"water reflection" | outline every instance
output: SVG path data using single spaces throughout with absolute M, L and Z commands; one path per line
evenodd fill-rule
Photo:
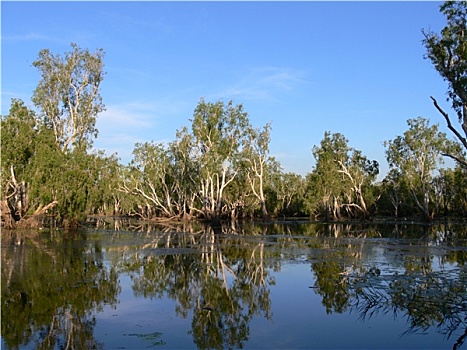
M 34 233 L 8 232 L 2 231 L 1 269 L 1 327 L 3 340 L 8 349 L 17 349 L 32 343 L 39 349 L 68 348 L 103 348 L 102 344 L 95 339 L 93 329 L 96 323 L 92 313 L 100 310 L 104 304 L 116 304 L 119 291 L 116 269 L 106 269 L 103 264 L 102 250 L 97 242 L 87 242 L 84 234 L 64 234 L 56 232 L 42 234 Z
M 421 275 L 407 274 L 379 275 L 374 269 L 365 273 L 357 274 L 348 278 L 348 293 L 351 301 L 349 305 L 352 310 L 357 312 L 361 319 L 368 319 L 379 314 L 386 314 L 391 313 L 395 318 L 402 317 L 407 319 L 409 326 L 406 333 L 425 332 L 431 327 L 435 327 L 438 332 L 450 339 L 456 331 L 460 331 L 453 343 L 453 349 L 458 349 L 464 343 L 467 336 L 467 301 L 466 294 L 467 276 L 464 271 L 448 271 L 425 273 Z
M 269 286 L 275 283 L 268 271 L 272 264 L 265 261 L 264 242 L 249 242 L 240 236 L 226 238 L 217 234 L 210 226 L 206 226 L 201 234 L 174 233 L 159 236 L 151 242 L 144 245 L 138 254 L 118 250 L 120 271 L 132 276 L 134 295 L 160 299 L 164 294 L 177 302 L 177 314 L 184 318 L 192 310 L 192 336 L 197 348 L 210 348 L 243 347 L 249 335 L 249 321 L 256 315 L 270 319 L 271 310 Z M 170 247 L 176 254 L 161 254 L 161 247 L 165 253 Z
M 134 297 L 152 300 L 174 300 L 176 315 L 190 323 L 190 335 L 196 348 L 246 348 L 257 330 L 252 325 L 254 319 L 274 320 L 274 308 L 272 294 L 278 276 L 285 267 L 298 262 L 309 265 L 310 276 L 300 276 L 304 279 L 312 278 L 310 292 L 318 296 L 327 314 L 351 313 L 368 322 L 377 317 L 396 317 L 408 320 L 407 336 L 413 332 L 437 332 L 445 336 L 454 350 L 464 344 L 467 336 L 467 251 L 465 226 L 447 225 L 426 226 L 405 224 L 389 225 L 312 224 L 304 222 L 245 224 L 235 223 L 220 227 L 190 223 L 155 224 L 144 222 L 99 219 L 92 223 L 96 228 L 81 233 L 45 232 L 40 234 L 2 233 L 2 338 L 7 348 L 15 349 L 33 345 L 37 348 L 106 348 L 102 337 L 95 334 L 96 316 L 106 305 L 117 307 L 120 291 L 119 276 L 130 276 Z M 169 344 L 160 332 L 149 334 L 157 338 L 151 345 Z
M 391 313 L 393 317 L 405 317 L 409 325 L 406 333 L 425 332 L 432 326 L 449 340 L 457 331 L 452 348 L 457 350 L 467 339 L 467 278 L 465 240 L 457 238 L 465 236 L 465 232 L 459 234 L 450 227 L 440 226 L 420 226 L 417 230 L 401 230 L 396 226 L 392 231 L 398 238 L 417 237 L 417 240 L 389 241 L 381 246 L 380 258 L 375 259 L 365 255 L 372 254 L 371 250 L 364 249 L 369 243 L 363 240 L 352 241 L 343 245 L 341 240 L 328 240 L 322 241 L 330 251 L 327 258 L 312 263 L 312 270 L 316 278 L 314 288 L 322 297 L 322 302 L 328 313 L 336 312 L 341 313 L 347 310 L 357 313 L 363 321 L 378 315 Z

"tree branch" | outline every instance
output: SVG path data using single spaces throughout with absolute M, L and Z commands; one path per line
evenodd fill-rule
M 45 213 L 46 213 L 47 210 L 53 207 L 58 204 L 58 201 L 54 200 L 54 201 L 48 204 L 42 208 L 40 207 L 34 212 L 33 216 L 41 215 Z
M 442 114 L 446 121 L 448 127 L 456 136 L 461 142 L 463 146 L 467 149 L 467 139 L 460 134 L 452 125 L 450 119 L 448 115 L 439 105 L 437 101 L 434 97 L 430 96 L 437 110 Z
M 442 153 L 443 156 L 448 157 L 456 161 L 462 166 L 466 168 L 467 168 L 467 161 L 464 160 L 454 155 L 447 153 Z

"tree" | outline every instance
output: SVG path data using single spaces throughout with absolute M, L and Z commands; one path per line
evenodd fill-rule
M 234 105 L 231 100 L 227 105 L 220 101 L 213 103 L 206 102 L 202 98 L 194 112 L 192 123 L 193 151 L 198 170 L 199 178 L 198 182 L 199 188 L 198 192 L 202 203 L 202 213 L 206 219 L 218 219 L 223 213 L 223 206 L 224 192 L 237 175 L 241 164 L 241 147 L 246 137 L 249 126 L 248 114 L 244 110 L 242 105 Z
M 1 156 L 2 198 L 1 214 L 6 226 L 10 228 L 14 226 L 15 222 L 20 220 L 27 214 L 29 207 L 29 196 L 28 192 L 30 176 L 30 162 L 36 151 L 36 141 L 38 137 L 38 131 L 36 127 L 37 119 L 35 113 L 26 106 L 23 101 L 13 98 L 8 116 L 2 117 L 1 124 L 2 133 L 1 142 L 2 158 Z
M 396 169 L 400 175 L 400 180 L 404 182 L 409 189 L 413 199 L 425 220 L 432 220 L 434 214 L 432 206 L 432 184 L 433 174 L 439 165 L 443 163 L 442 154 L 451 144 L 444 133 L 438 131 L 438 125 L 429 126 L 429 121 L 419 116 L 418 118 L 407 120 L 409 128 L 402 136 L 398 136 L 393 140 L 383 142 L 387 148 L 386 153 L 387 160 L 391 169 Z
M 263 219 L 267 219 L 269 215 L 267 210 L 265 194 L 265 183 L 267 168 L 267 164 L 270 160 L 269 153 L 270 131 L 271 127 L 269 123 L 264 126 L 263 130 L 251 128 L 250 129 L 244 144 L 244 148 L 245 160 L 247 164 L 247 168 L 246 170 L 248 182 L 255 197 L 259 200 Z
M 395 218 L 398 218 L 400 214 L 400 208 L 402 203 L 403 191 L 402 186 L 401 175 L 398 169 L 392 168 L 383 180 L 380 187 L 381 198 L 378 202 L 382 203 L 382 211 L 392 212 Z
M 63 56 L 51 54 L 48 49 L 40 50 L 37 60 L 32 64 L 41 72 L 41 79 L 31 98 L 38 109 L 37 114 L 27 108 L 21 100 L 13 100 L 9 115 L 2 119 L 2 179 L 6 180 L 2 185 L 2 218 L 6 226 L 13 227 L 17 221 L 26 226 L 34 226 L 39 224 L 39 217 L 48 212 L 65 224 L 76 225 L 96 203 L 97 182 L 103 178 L 103 173 L 98 160 L 99 156 L 87 154 L 93 138 L 97 136 L 97 130 L 95 126 L 97 114 L 104 109 L 99 92 L 100 84 L 103 78 L 103 51 L 99 50 L 94 54 L 79 48 L 76 44 L 72 44 L 72 50 Z
M 347 164 L 340 160 L 337 161 L 341 168 L 339 172 L 343 174 L 348 178 L 350 190 L 348 201 L 347 208 L 354 207 L 361 211 L 362 215 L 366 218 L 369 216 L 369 212 L 363 191 L 365 186 L 374 181 L 379 172 L 379 166 L 378 162 L 374 160 L 372 161 L 368 160 L 359 150 L 352 150 L 352 154 L 348 159 Z M 355 196 L 356 201 L 351 197 Z
M 147 142 L 143 143 L 137 143 L 133 152 L 134 157 L 130 165 L 132 171 L 121 187 L 122 191 L 133 194 L 140 198 L 140 202 L 146 203 L 146 213 L 142 214 L 147 218 L 151 218 L 157 216 L 173 217 L 178 215 L 174 209 L 175 182 L 173 178 L 173 169 L 174 167 L 170 150 L 162 143 Z
M 317 204 L 311 204 L 319 210 L 324 211 L 324 220 L 327 221 L 330 215 L 335 220 L 341 217 L 340 211 L 342 202 L 343 180 L 343 176 L 339 173 L 340 167 L 337 161 L 346 161 L 349 148 L 347 144 L 347 139 L 340 133 L 331 134 L 330 132 L 325 132 L 324 137 L 319 146 L 314 146 L 312 152 L 316 162 L 315 168 L 307 177 L 309 189 L 308 191 L 311 201 Z
M 467 169 L 460 166 L 458 166 L 453 169 L 448 168 L 446 169 L 440 169 L 440 174 L 434 178 L 435 191 L 435 198 L 441 212 L 439 213 L 448 216 L 465 216 L 467 212 Z
M 460 215 L 467 216 L 467 169 L 459 166 L 453 170 L 453 176 L 452 183 L 454 188 L 451 190 L 454 194 L 452 201 L 452 206 L 455 214 Z
M 197 166 L 193 156 L 193 137 L 189 133 L 187 128 L 183 127 L 181 130 L 177 130 L 176 135 L 176 140 L 168 144 L 174 163 L 173 170 L 174 186 L 173 193 L 176 195 L 177 199 L 176 203 L 178 212 L 185 218 L 191 217 L 196 210 L 195 207 L 195 202 L 197 195 L 196 185 L 199 181 L 198 180 Z
M 165 217 L 163 218 L 177 217 L 184 218 L 199 217 L 216 222 L 222 217 L 236 218 L 244 213 L 245 208 L 251 214 L 251 202 L 255 207 L 260 201 L 262 213 L 267 213 L 264 189 L 268 165 L 271 160 L 269 156 L 270 124 L 261 129 L 254 129 L 249 122 L 248 115 L 243 109 L 242 105 L 234 105 L 231 100 L 227 105 L 220 101 L 210 104 L 202 99 L 195 109 L 190 131 L 186 126 L 176 132 L 176 139 L 166 145 L 152 142 L 136 144 L 133 153 L 133 158 L 119 187 L 120 192 L 133 196 L 138 202 L 138 214 L 146 218 Z
M 93 170 L 91 173 L 93 177 L 94 189 L 90 194 L 87 208 L 87 212 L 91 214 L 118 215 L 122 215 L 124 211 L 124 194 L 117 190 L 123 173 L 123 166 L 119 163 L 119 159 L 116 154 L 107 157 L 103 151 L 99 151 L 90 155 L 89 164 L 89 168 Z
M 431 61 L 436 69 L 443 79 L 448 82 L 448 87 L 447 94 L 452 106 L 458 117 L 461 127 L 461 131 L 452 125 L 449 115 L 440 106 L 435 98 L 431 97 L 436 108 L 444 117 L 448 127 L 454 134 L 467 151 L 467 24 L 467 1 L 447 1 L 440 6 L 440 11 L 447 17 L 447 25 L 442 29 L 440 35 L 431 31 L 421 30 L 425 38 L 423 41 L 427 51 L 425 57 Z M 467 161 L 465 157 L 448 150 L 442 154 L 454 159 L 465 167 L 467 167 Z
M 72 50 L 63 56 L 52 54 L 48 49 L 44 49 L 39 52 L 38 59 L 32 64 L 41 72 L 41 79 L 33 95 L 32 100 L 39 109 L 44 123 L 53 130 L 56 146 L 65 153 L 72 148 L 88 148 L 92 143 L 92 136 L 97 137 L 96 116 L 105 109 L 99 91 L 100 85 L 104 77 L 103 66 L 104 51 L 100 49 L 93 54 L 86 50 L 81 49 L 75 44 L 71 44 Z
M 326 132 L 320 146 L 313 147 L 313 154 L 316 160 L 316 165 L 312 172 L 307 176 L 308 190 L 308 196 L 312 206 L 315 210 L 324 211 L 324 220 L 328 220 L 330 215 L 334 221 L 344 216 L 351 217 L 359 217 L 367 218 L 369 214 L 368 205 L 365 199 L 365 192 L 375 179 L 379 170 L 377 162 L 368 160 L 360 151 L 348 146 L 348 141 L 342 134 Z

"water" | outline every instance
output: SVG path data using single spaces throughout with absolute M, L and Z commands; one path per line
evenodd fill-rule
M 467 324 L 467 227 L 460 225 L 328 225 L 299 222 L 289 223 L 231 225 L 216 229 L 195 224 L 157 226 L 145 223 L 98 220 L 93 227 L 77 232 L 48 231 L 28 232 L 2 232 L 1 269 L 1 349 L 54 349 L 235 348 L 261 349 L 300 348 L 339 349 L 343 348 L 390 349 L 466 349 Z

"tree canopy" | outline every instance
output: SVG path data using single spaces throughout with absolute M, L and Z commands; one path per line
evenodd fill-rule
M 432 62 L 435 68 L 441 76 L 448 84 L 447 95 L 452 107 L 456 113 L 458 117 L 461 129 L 460 130 L 453 125 L 449 116 L 440 106 L 435 98 L 431 97 L 435 106 L 445 119 L 449 128 L 467 151 L 467 1 L 446 1 L 440 7 L 440 11 L 446 16 L 447 24 L 439 33 L 435 33 L 430 30 L 422 30 L 424 37 L 423 43 L 426 49 L 426 58 Z M 449 151 L 444 154 L 454 159 L 467 168 L 467 162 L 465 156 Z

